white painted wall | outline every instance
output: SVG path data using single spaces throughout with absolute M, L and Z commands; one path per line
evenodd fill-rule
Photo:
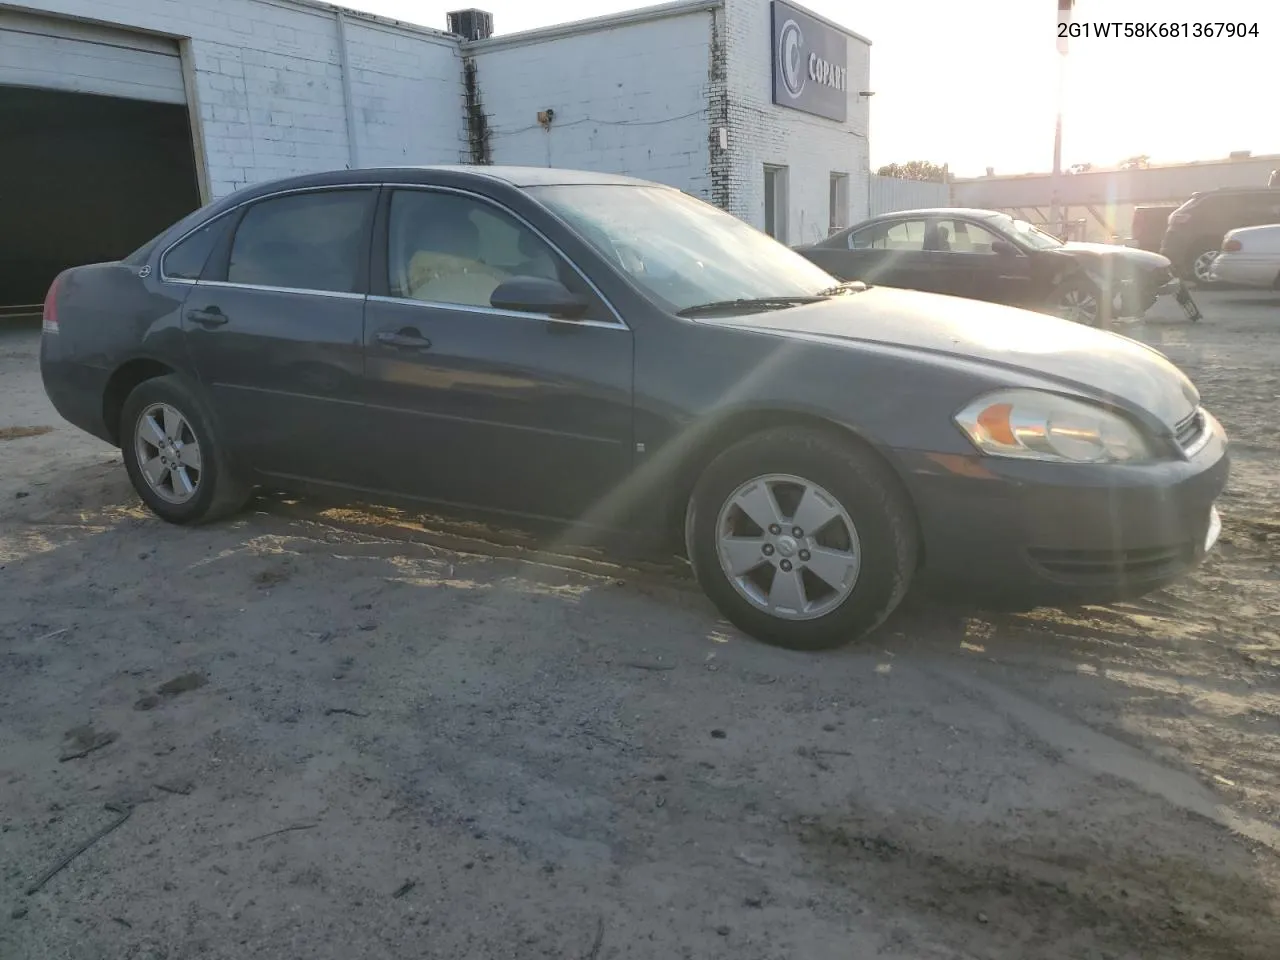
M 897 178 L 873 175 L 870 184 L 871 216 L 902 210 L 950 206 L 949 185 L 941 183 L 908 180 Z
M 773 104 L 770 0 L 725 0 L 721 30 L 728 58 L 729 130 L 731 212 L 761 229 L 764 225 L 764 165 L 773 164 L 788 167 L 789 193 L 788 243 L 795 244 L 827 237 L 830 211 L 830 173 L 849 173 L 847 223 L 854 223 L 867 216 L 869 164 L 868 141 L 868 101 L 856 92 L 868 89 L 870 45 L 852 37 L 848 39 L 849 109 L 846 125 Z
M 195 87 L 189 94 L 205 148 L 207 189 L 215 198 L 246 184 L 272 178 L 352 165 L 352 154 L 343 97 L 337 18 L 333 7 L 285 0 L 40 0 L 29 9 L 183 38 Z M 348 12 L 348 59 L 350 64 L 356 151 L 360 165 L 457 162 L 462 153 L 461 72 L 458 43 L 446 34 Z
M 706 10 L 678 11 L 653 18 L 608 17 L 560 28 L 533 31 L 467 44 L 466 54 L 475 58 L 484 111 L 489 117 L 493 163 L 550 166 L 625 174 L 665 183 L 704 198 L 710 198 L 708 86 L 712 14 Z M 538 112 L 551 108 L 555 115 L 549 130 L 538 124 Z

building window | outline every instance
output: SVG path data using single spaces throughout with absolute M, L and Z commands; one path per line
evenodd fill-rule
M 780 242 L 787 242 L 788 211 L 787 182 L 788 168 L 784 166 L 764 165 L 764 176 L 765 232 Z
M 847 173 L 831 172 L 830 177 L 830 207 L 829 236 L 848 226 L 849 196 L 849 177 Z

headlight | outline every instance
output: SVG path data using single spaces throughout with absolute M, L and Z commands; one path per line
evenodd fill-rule
M 1048 461 L 1083 463 L 1132 463 L 1153 459 L 1152 447 L 1135 426 L 1122 416 L 1090 403 L 1035 390 L 1009 390 L 982 396 L 956 415 L 955 420 L 979 451 L 991 456 Z

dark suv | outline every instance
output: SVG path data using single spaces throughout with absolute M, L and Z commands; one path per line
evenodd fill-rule
M 1231 229 L 1280 222 L 1280 187 L 1260 187 L 1256 188 L 1228 188 L 1196 193 L 1170 215 L 1160 252 L 1169 259 L 1180 277 L 1202 284 L 1209 283 L 1209 270 L 1219 251 L 1224 234 Z

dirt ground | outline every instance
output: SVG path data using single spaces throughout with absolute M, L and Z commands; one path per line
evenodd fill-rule
M 871 641 L 827 655 L 791 654 L 752 642 L 725 625 L 678 567 L 559 547 L 555 539 L 384 510 L 262 498 L 237 521 L 189 531 L 155 521 L 132 494 L 117 452 L 60 422 L 39 387 L 37 331 L 0 331 L 0 956 L 5 960 L 537 958 L 984 958 L 1280 958 L 1280 405 L 1280 296 L 1200 294 L 1205 321 L 1189 325 L 1171 303 L 1123 331 L 1164 349 L 1191 374 L 1236 441 L 1222 544 L 1200 572 L 1179 586 L 1131 605 L 995 617 L 912 604 Z M 107 827 L 114 828 L 29 895 L 47 871 Z

